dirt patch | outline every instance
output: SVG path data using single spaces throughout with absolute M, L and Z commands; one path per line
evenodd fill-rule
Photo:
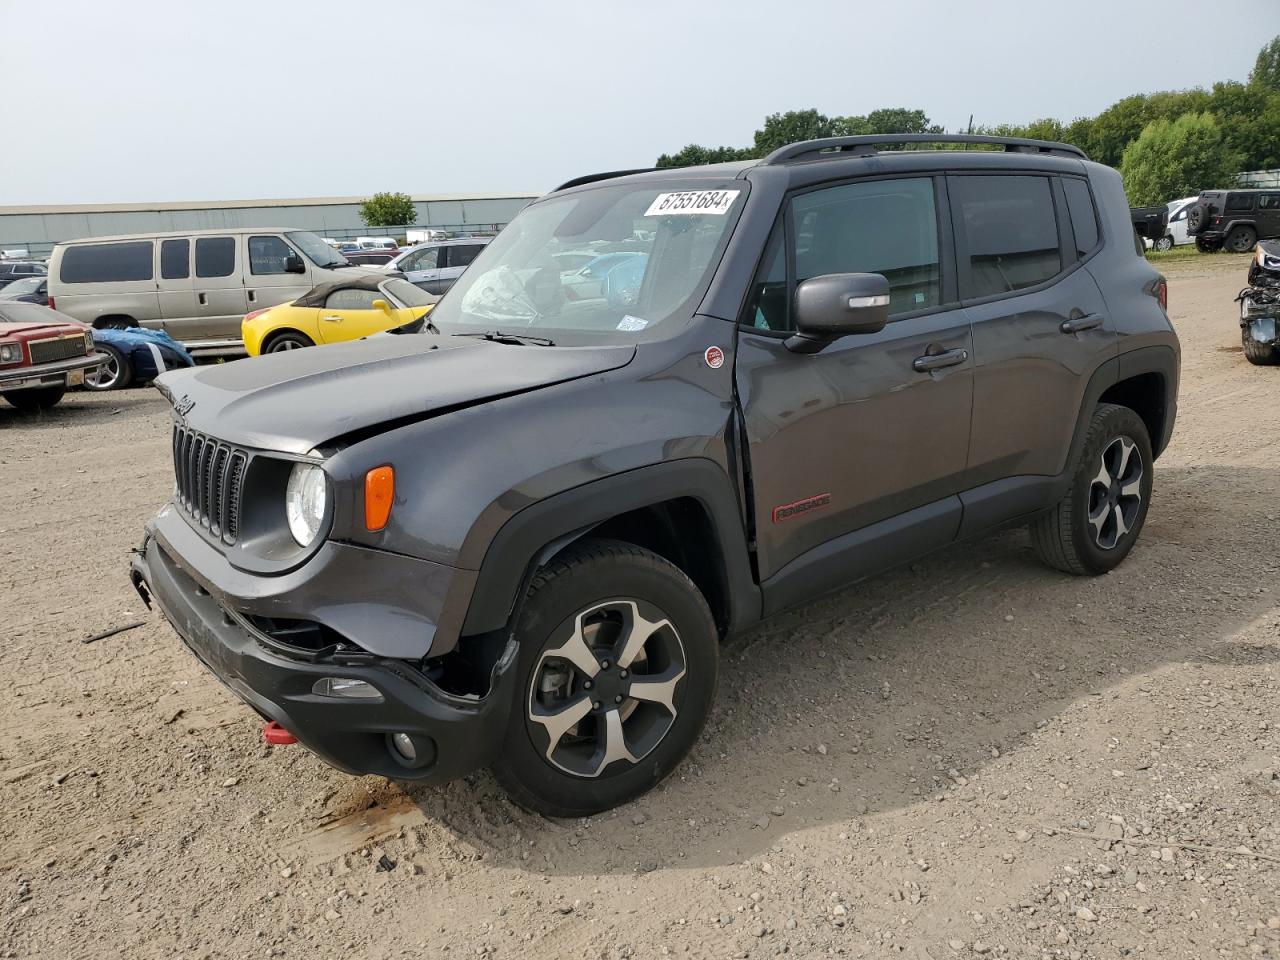
M 554 823 L 514 809 L 485 774 L 435 790 L 337 774 L 299 748 L 264 745 L 258 719 L 211 679 L 156 616 L 143 627 L 86 645 L 81 638 L 143 617 L 124 570 L 145 520 L 172 490 L 165 404 L 152 390 L 75 396 L 45 416 L 23 417 L 0 405 L 0 673 L 9 683 L 0 711 L 0 954 L 11 957 L 480 956 L 594 957 L 828 955 L 1120 957 L 1137 951 L 1156 958 L 1280 955 L 1280 550 L 1280 369 L 1251 368 L 1239 354 L 1234 302 L 1244 268 L 1227 257 L 1166 264 L 1172 313 L 1185 350 L 1178 431 L 1159 468 L 1145 537 L 1122 568 L 1101 579 L 1071 579 L 1038 566 L 1020 529 L 962 545 L 761 625 L 724 649 L 719 703 L 692 758 L 652 796 L 603 817 Z

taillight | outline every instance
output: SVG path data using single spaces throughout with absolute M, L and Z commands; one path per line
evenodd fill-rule
M 1155 295 L 1161 307 L 1167 314 L 1168 306 L 1168 285 L 1166 280 L 1162 278 L 1157 283 L 1155 289 Z
M 264 308 L 249 313 L 244 316 L 243 322 L 247 322 L 252 320 L 258 316 L 266 313 L 269 308 Z
M 48 308 L 52 310 L 56 310 L 56 304 L 54 296 L 50 295 L 48 298 Z

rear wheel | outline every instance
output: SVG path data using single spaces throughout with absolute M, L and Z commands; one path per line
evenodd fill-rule
M 1204 239 L 1197 237 L 1195 242 L 1197 250 L 1203 253 L 1217 253 L 1221 248 L 1221 242 L 1217 241 Z
M 715 689 L 719 641 L 714 620 L 701 593 L 681 570 L 650 551 L 618 541 L 596 540 L 573 546 L 537 574 L 521 611 L 517 632 L 520 649 L 517 677 L 518 702 L 513 707 L 502 754 L 493 765 L 494 774 L 515 801 L 536 812 L 559 817 L 591 815 L 634 799 L 668 776 L 692 748 L 708 716 Z
M 282 352 L 314 346 L 314 341 L 305 335 L 295 331 L 287 331 L 275 335 L 268 339 L 261 352 L 265 354 L 270 353 Z
M 1249 326 L 1244 324 L 1241 329 L 1243 351 L 1246 358 L 1251 364 L 1268 366 L 1280 364 L 1280 353 L 1275 344 L 1264 344 L 1254 340 L 1250 333 Z
M 95 349 L 106 356 L 107 360 L 96 370 L 85 372 L 85 388 L 94 391 L 104 391 L 124 388 L 132 381 L 133 373 L 131 364 L 127 357 L 116 347 L 106 344 L 95 344 Z
M 1 394 L 10 405 L 24 412 L 32 412 L 39 410 L 52 408 L 61 400 L 65 393 L 65 385 L 58 386 L 6 391 Z
M 1077 575 L 1098 575 L 1117 567 L 1134 545 L 1144 523 L 1152 488 L 1152 448 L 1144 422 L 1131 408 L 1101 403 L 1093 414 L 1071 485 L 1057 505 L 1031 523 L 1032 542 L 1041 560 L 1051 567 Z
M 1158 251 L 1169 251 L 1174 245 L 1172 236 L 1166 235 L 1159 238 L 1154 245 L 1154 249 Z
M 1252 250 L 1257 240 L 1257 233 L 1253 228 L 1245 226 L 1239 226 L 1231 230 L 1226 238 L 1225 245 L 1228 250 L 1238 253 L 1243 253 Z

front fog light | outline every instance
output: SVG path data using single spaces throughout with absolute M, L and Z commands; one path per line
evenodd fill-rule
M 395 748 L 403 758 L 410 762 L 417 760 L 417 751 L 412 738 L 406 733 L 401 732 L 392 734 L 392 741 Z
M 356 700 L 382 700 L 382 694 L 376 687 L 365 681 L 351 678 L 331 677 L 317 679 L 313 685 L 313 691 L 315 695 L 332 698 Z
M 298 463 L 293 466 L 286 488 L 286 514 L 291 534 L 300 546 L 307 547 L 313 543 L 318 535 L 326 512 L 327 485 L 323 470 L 314 464 Z

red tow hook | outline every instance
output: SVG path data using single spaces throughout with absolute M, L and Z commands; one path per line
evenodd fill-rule
M 273 721 L 265 725 L 263 729 L 263 739 L 267 742 L 274 745 L 289 745 L 298 743 L 297 738 L 277 722 Z

